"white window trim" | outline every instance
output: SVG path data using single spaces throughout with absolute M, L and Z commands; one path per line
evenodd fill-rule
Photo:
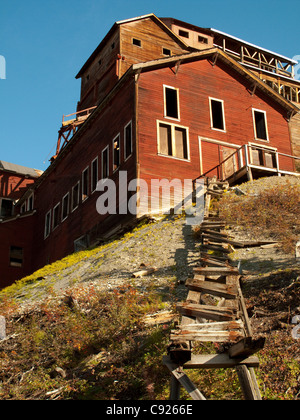
M 126 124 L 124 128 L 124 162 L 126 162 L 131 156 L 133 152 L 133 141 L 132 124 L 132 120 Z M 130 125 L 131 127 L 131 137 L 130 141 L 131 145 L 131 151 L 130 156 L 129 154 L 127 158 L 126 155 L 126 128 Z
M 252 108 L 253 130 L 254 128 L 254 140 L 259 141 L 265 142 L 269 142 L 269 136 L 267 118 L 267 112 L 263 110 L 255 108 Z M 264 115 L 265 122 L 266 132 L 267 139 L 262 139 L 257 137 L 256 127 L 255 116 L 255 111 L 258 112 L 263 113 Z
M 105 178 L 109 177 L 110 172 L 109 167 L 109 145 L 108 145 L 102 150 L 101 155 L 101 179 L 105 179 Z M 104 169 L 103 162 L 103 155 L 106 149 L 108 149 L 107 158 L 107 164 L 108 172 L 107 176 L 104 177 L 103 170 Z
M 46 213 L 45 218 L 44 235 L 44 239 L 48 238 L 50 236 L 51 230 L 51 224 L 52 220 L 51 215 L 52 210 L 50 210 Z M 47 235 L 47 221 L 48 215 L 50 216 L 49 219 L 49 230 L 48 228 L 49 231 Z
M 114 173 L 120 168 L 121 164 L 121 136 L 119 132 L 113 139 L 112 142 L 112 155 L 113 173 Z M 119 165 L 114 169 L 115 162 L 114 161 L 114 151 L 115 151 L 114 147 L 114 143 L 116 139 L 118 139 L 119 137 Z
M 264 150 L 276 153 L 278 149 L 274 147 L 268 146 L 264 144 L 259 144 L 251 142 L 248 142 L 250 149 L 250 162 L 251 166 L 253 163 L 252 146 L 255 148 L 256 147 L 262 150 Z
M 80 183 L 79 181 L 72 187 L 71 194 L 71 213 L 75 211 L 78 207 L 79 205 L 80 189 Z M 73 208 L 73 193 L 74 189 L 78 184 L 78 193 L 77 202 L 77 206 Z
M 84 202 L 88 199 L 89 195 L 89 182 L 90 184 L 89 175 L 89 166 L 88 166 L 82 171 L 81 180 L 81 194 L 82 202 Z M 84 178 L 84 174 L 87 170 L 88 172 L 87 185 L 88 191 L 86 197 L 84 197 L 83 191 L 84 181 L 83 183 Z
M 167 85 L 163 85 L 163 89 L 164 107 L 164 118 L 175 121 L 180 121 L 180 107 L 179 92 L 179 88 L 176 88 L 172 86 Z M 166 95 L 166 88 L 174 90 L 177 92 L 177 110 L 178 118 L 171 117 L 167 116 L 167 112 Z
M 62 201 L 61 218 L 61 222 L 62 222 L 67 219 L 68 216 L 70 211 L 70 194 L 69 192 L 63 196 Z M 68 200 L 68 205 L 67 214 L 65 218 L 63 218 L 64 203 L 64 199 L 68 196 L 69 197 Z
M 91 194 L 92 194 L 96 191 L 97 187 L 97 184 L 99 180 L 99 161 L 98 156 L 92 161 L 91 166 L 91 175 L 90 180 Z M 96 185 L 94 190 L 93 188 L 93 165 L 95 161 L 96 163 L 97 172 L 96 179 Z
M 60 202 L 59 202 L 53 207 L 52 216 L 52 231 L 53 231 L 59 226 L 60 222 L 60 212 L 58 212 L 58 222 L 56 226 L 54 226 L 54 222 L 55 218 L 54 217 L 55 213 L 55 209 L 60 206 Z
M 157 152 L 158 156 L 179 160 L 185 162 L 190 162 L 190 153 L 189 134 L 189 127 L 184 126 L 173 123 L 168 122 L 159 120 L 157 120 Z M 160 148 L 160 132 L 159 128 L 160 124 L 162 124 L 171 126 L 171 128 L 172 150 L 176 151 L 175 144 L 175 128 L 182 128 L 186 130 L 187 148 L 188 159 L 180 158 L 177 157 L 172 155 L 173 156 L 163 154 L 159 152 Z
M 210 123 L 211 127 L 209 127 L 213 130 L 221 132 L 226 133 L 226 120 L 225 115 L 224 100 L 218 99 L 220 98 L 209 97 L 209 101 L 210 119 Z M 213 127 L 213 122 L 212 107 L 211 103 L 212 101 L 221 102 L 222 106 L 223 125 L 224 129 L 220 129 Z
M 34 208 L 34 195 L 33 193 L 31 194 L 30 195 L 27 200 L 27 209 L 29 209 L 29 204 L 31 197 L 32 199 L 32 207 L 31 212 Z

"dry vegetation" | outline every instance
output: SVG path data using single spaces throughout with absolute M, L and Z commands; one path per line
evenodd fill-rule
M 162 356 L 166 354 L 172 323 L 168 322 L 152 326 L 145 323 L 146 315 L 175 307 L 176 301 L 184 298 L 177 288 L 184 287 L 176 284 L 177 269 L 182 272 L 182 266 L 170 265 L 170 275 L 164 283 L 164 287 L 157 287 L 158 277 L 165 275 L 163 271 L 149 277 L 143 285 L 134 283 L 131 277 L 123 278 L 123 284 L 106 290 L 97 288 L 97 282 L 103 282 L 101 275 L 92 282 L 73 284 L 63 294 L 46 289 L 48 296 L 27 307 L 19 308 L 20 295 L 28 293 L 25 286 L 43 285 L 42 275 L 47 277 L 52 269 L 65 265 L 70 269 L 79 257 L 73 255 L 52 267 L 48 267 L 10 289 L 0 293 L 0 314 L 5 316 L 7 321 L 7 339 L 0 342 L 0 399 L 73 399 L 142 399 L 168 399 L 170 374 L 162 365 Z M 276 271 L 258 275 L 244 275 L 242 287 L 255 334 L 266 336 L 266 347 L 259 353 L 260 365 L 257 374 L 263 399 L 300 400 L 300 358 L 299 341 L 292 338 L 291 332 L 294 327 L 291 323 L 292 317 L 300 313 L 300 267 L 285 267 Z M 299 184 L 285 182 L 263 188 L 259 182 L 240 187 L 250 193 L 244 197 L 229 193 L 218 205 L 222 214 L 245 229 L 255 230 L 255 235 L 266 234 L 283 242 L 283 248 L 292 252 L 295 239 L 299 236 Z M 241 399 L 242 397 L 235 370 L 192 371 L 189 375 L 208 399 Z M 130 241 L 135 241 L 137 251 L 155 233 L 155 243 L 159 243 L 159 234 L 165 240 L 168 231 L 173 232 L 178 223 L 183 226 L 181 220 L 166 224 L 147 226 L 130 235 Z M 99 252 L 104 253 L 104 249 L 85 251 L 80 257 L 95 259 Z M 213 344 L 200 346 L 197 351 L 205 353 L 219 350 Z M 127 241 L 120 252 L 119 259 L 125 252 L 132 255 L 132 249 Z M 101 263 L 109 265 L 112 255 L 107 252 Z M 142 232 L 148 236 L 143 239 Z M 183 392 L 182 398 L 188 398 Z M 143 259 L 147 253 L 143 251 Z M 114 268 L 114 276 L 118 275 Z

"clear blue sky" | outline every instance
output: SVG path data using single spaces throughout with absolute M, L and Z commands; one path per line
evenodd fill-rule
M 45 170 L 54 151 L 63 114 L 69 114 L 75 111 L 80 92 L 80 81 L 75 79 L 75 75 L 111 27 L 117 21 L 154 12 L 158 17 L 173 17 L 199 26 L 215 28 L 291 58 L 300 54 L 300 27 L 299 22 L 300 0 L 291 0 L 284 2 L 277 0 L 254 0 L 250 1 L 234 0 L 144 0 L 140 2 L 133 0 L 0 0 L 0 56 L 4 56 L 6 61 L 6 80 L 0 80 L 0 160 L 7 161 L 39 169 Z

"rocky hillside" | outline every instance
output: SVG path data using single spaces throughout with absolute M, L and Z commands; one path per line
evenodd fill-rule
M 143 223 L 125 235 L 96 248 L 77 253 L 42 269 L 0 293 L 0 314 L 6 318 L 6 338 L 0 341 L 0 399 L 168 399 L 170 374 L 162 365 L 161 361 L 166 352 L 170 330 L 177 316 L 174 305 L 187 297 L 184 282 L 190 275 L 200 256 L 196 232 L 186 224 L 184 217 L 164 217 Z M 231 256 L 243 269 L 242 286 L 255 334 L 266 336 L 266 347 L 258 354 L 261 364 L 257 372 L 263 399 L 300 399 L 300 359 L 299 342 L 291 336 L 295 325 L 291 321 L 300 311 L 300 268 L 290 247 L 281 246 L 284 240 L 265 218 L 266 236 L 278 241 L 278 245 L 233 249 Z M 293 238 L 298 234 L 299 204 L 291 192 L 300 187 L 299 180 L 276 177 L 245 184 L 239 187 L 246 195 L 233 191 L 227 194 L 222 205 L 216 204 L 220 212 L 234 213 L 239 199 L 245 208 L 259 198 L 267 199 L 262 194 L 273 189 L 286 194 L 286 199 L 293 200 L 293 223 L 288 225 L 286 235 Z M 235 371 L 228 369 L 198 374 L 194 373 L 193 380 L 208 399 L 242 399 Z M 245 230 L 245 221 L 234 216 L 227 228 L 236 239 L 264 236 L 263 231 Z M 213 346 L 206 345 L 196 351 L 204 352 L 217 351 Z M 270 200 L 265 203 L 266 211 L 272 204 Z M 149 270 L 148 274 L 140 276 L 136 273 Z

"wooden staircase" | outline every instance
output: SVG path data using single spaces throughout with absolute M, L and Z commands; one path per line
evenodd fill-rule
M 264 339 L 254 340 L 240 284 L 241 276 L 237 267 L 233 266 L 232 262 L 229 257 L 230 252 L 229 245 L 235 243 L 224 232 L 225 222 L 216 215 L 212 215 L 209 210 L 211 197 L 221 197 L 225 189 L 229 187 L 228 183 L 218 181 L 214 178 L 207 181 L 206 190 L 204 219 L 200 227 L 201 242 L 200 265 L 193 270 L 193 278 L 187 279 L 186 284 L 188 291 L 186 301 L 178 304 L 177 309 L 181 315 L 181 321 L 177 328 L 171 331 L 168 355 L 163 358 L 163 362 L 171 372 L 171 380 L 170 399 L 180 399 L 180 386 L 184 387 L 193 399 L 205 400 L 204 396 L 196 387 L 184 372 L 184 369 L 236 368 L 239 380 L 245 399 L 254 400 L 260 400 L 261 398 L 255 375 L 254 368 L 259 366 L 258 358 L 252 355 L 264 346 Z M 193 355 L 192 351 L 194 342 L 205 342 L 220 343 L 223 351 L 216 354 Z

